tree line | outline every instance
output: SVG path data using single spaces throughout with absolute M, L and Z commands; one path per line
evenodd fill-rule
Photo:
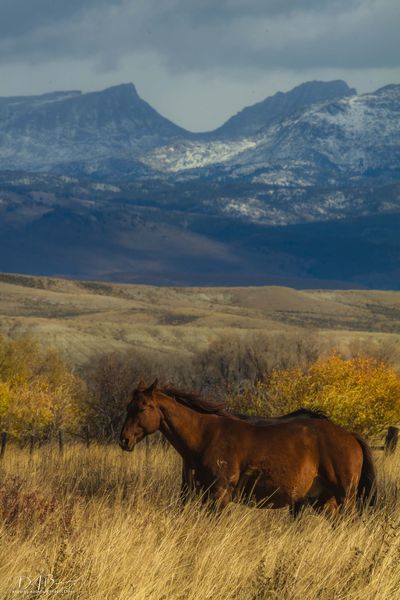
M 352 342 L 344 355 L 316 334 L 276 334 L 266 335 L 246 333 L 241 336 L 226 335 L 191 355 L 133 348 L 127 352 L 115 352 L 94 357 L 79 369 L 66 363 L 57 351 L 44 347 L 34 338 L 23 337 L 15 339 L 0 337 L 0 429 L 22 444 L 33 438 L 45 442 L 58 436 L 61 430 L 68 436 L 87 439 L 88 434 L 100 442 L 109 442 L 117 437 L 132 390 L 140 379 L 151 382 L 156 376 L 162 382 L 194 390 L 217 400 L 224 399 L 229 409 L 272 417 L 303 406 L 322 410 L 340 424 L 369 436 L 379 436 L 391 425 L 400 424 L 400 383 L 398 347 L 394 343 Z

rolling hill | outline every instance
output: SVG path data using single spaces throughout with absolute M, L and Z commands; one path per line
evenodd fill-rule
M 94 355 L 131 348 L 156 350 L 157 352 L 191 354 L 194 349 L 205 348 L 213 340 L 226 335 L 244 336 L 250 333 L 264 334 L 313 331 L 343 348 L 352 340 L 367 340 L 373 345 L 380 340 L 393 340 L 400 343 L 400 292 L 297 290 L 284 287 L 208 288 L 171 288 L 137 285 L 118 285 L 99 282 L 66 280 L 43 277 L 31 277 L 2 273 L 0 277 L 0 332 L 9 335 L 35 335 L 45 344 L 57 347 L 74 363 L 82 363 Z

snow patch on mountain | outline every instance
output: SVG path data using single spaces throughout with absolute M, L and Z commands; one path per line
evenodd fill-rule
M 156 149 L 145 156 L 142 161 L 155 169 L 170 172 L 174 172 L 205 167 L 212 164 L 223 163 L 232 159 L 242 152 L 253 148 L 257 145 L 257 141 L 252 139 L 242 139 L 238 141 L 194 142 L 183 142 L 173 145 L 170 144 Z

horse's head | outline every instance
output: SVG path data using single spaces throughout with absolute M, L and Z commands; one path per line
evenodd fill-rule
M 133 391 L 131 399 L 127 407 L 127 415 L 120 434 L 120 445 L 123 450 L 132 451 L 136 443 L 140 441 L 149 434 L 151 434 L 158 430 L 160 426 L 161 416 L 155 398 L 158 380 L 156 379 L 151 386 L 147 387 L 141 382 L 138 387 Z

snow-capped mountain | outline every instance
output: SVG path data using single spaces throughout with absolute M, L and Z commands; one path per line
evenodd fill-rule
M 348 179 L 376 176 L 392 179 L 400 179 L 400 85 L 389 85 L 372 93 L 360 95 L 350 94 L 331 100 L 315 103 L 297 110 L 293 114 L 282 119 L 277 118 L 258 130 L 254 135 L 230 139 L 200 140 L 180 140 L 167 146 L 157 148 L 147 154 L 143 161 L 153 168 L 173 172 L 218 167 L 219 171 L 236 177 L 253 175 L 255 182 L 276 185 L 293 185 L 334 184 Z
M 137 167 L 147 170 L 138 162 L 142 153 L 175 138 L 190 137 L 190 134 L 156 112 L 150 105 L 140 98 L 133 84 L 122 84 L 100 92 L 82 93 L 78 91 L 49 93 L 39 96 L 0 98 L 0 169 L 22 169 L 31 171 L 56 170 L 79 170 L 81 166 L 88 172 L 102 168 L 109 171 L 121 169 L 120 161 L 127 172 Z
M 132 84 L 119 85 L 100 92 L 82 93 L 78 91 L 56 92 L 39 96 L 0 98 L 0 170 L 48 171 L 60 174 L 89 175 L 111 179 L 142 177 L 196 178 L 209 177 L 244 179 L 260 184 L 295 187 L 341 184 L 345 181 L 374 177 L 392 181 L 400 178 L 400 85 L 390 85 L 371 93 L 359 95 L 343 81 L 305 83 L 286 93 L 279 93 L 243 110 L 213 132 L 194 134 L 179 127 L 158 113 L 140 97 Z
M 373 93 L 358 95 L 343 82 L 308 82 L 284 94 L 280 93 L 240 112 L 214 132 L 194 134 L 172 124 L 141 99 L 132 84 L 117 86 L 97 93 L 56 92 L 40 96 L 0 98 L 0 271 L 6 271 L 174 285 L 243 285 L 269 283 L 309 287 L 399 287 L 400 275 L 400 85 L 389 85 Z

